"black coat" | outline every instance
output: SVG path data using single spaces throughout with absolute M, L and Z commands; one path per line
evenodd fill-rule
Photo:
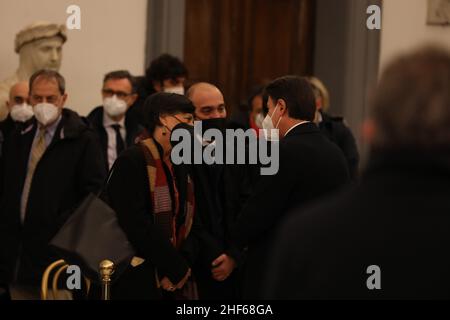
M 300 205 L 304 205 L 315 199 L 339 188 L 349 180 L 348 171 L 345 159 L 338 147 L 321 134 L 316 125 L 312 123 L 308 123 L 296 127 L 283 138 L 280 143 L 279 154 L 280 164 L 278 173 L 271 176 L 262 176 L 259 181 L 254 192 L 242 210 L 240 218 L 233 231 L 231 240 L 237 248 L 248 247 L 247 271 L 245 275 L 244 292 L 244 298 L 257 299 L 261 297 L 262 279 L 268 263 L 272 258 L 268 253 L 273 241 L 274 232 L 288 211 Z
M 0 122 L 0 159 L 3 153 L 3 149 L 2 147 L 6 142 L 6 141 L 12 134 L 15 130 L 20 130 L 29 125 L 33 122 L 32 121 L 31 119 L 24 123 L 20 122 L 17 122 L 12 119 L 10 115 L 8 115 L 8 116 L 4 121 Z
M 195 224 L 184 244 L 183 250 L 179 251 L 174 247 L 162 231 L 161 227 L 153 223 L 153 209 L 151 201 L 146 164 L 143 151 L 139 146 L 133 146 L 123 152 L 116 161 L 112 169 L 112 173 L 106 191 L 108 202 L 117 214 L 119 223 L 136 251 L 136 256 L 143 258 L 146 262 L 135 268 L 130 266 L 112 287 L 112 299 L 162 299 L 162 290 L 158 289 L 156 283 L 155 269 L 157 269 L 159 278 L 167 277 L 176 285 L 186 274 L 189 266 L 196 257 L 196 245 L 191 243 L 192 234 L 196 233 L 197 224 Z M 187 174 L 183 167 L 174 167 L 176 174 L 176 180 L 180 198 L 180 205 L 184 205 L 184 201 L 186 196 Z M 169 180 L 169 188 L 171 185 L 170 174 L 166 171 L 166 175 Z M 184 207 L 180 207 L 181 213 Z
M 388 153 L 375 157 L 371 162 L 359 185 L 329 198 L 305 211 L 295 210 L 292 217 L 285 221 L 273 253 L 272 266 L 268 275 L 268 298 L 289 299 L 450 299 L 450 200 L 450 150 L 445 152 L 408 152 Z M 380 266 L 381 290 L 369 290 L 366 283 L 373 272 L 367 273 L 367 268 L 373 265 Z
M 156 92 L 151 83 L 147 80 L 145 76 L 139 76 L 135 77 L 138 97 L 134 104 L 128 109 L 126 116 L 134 119 L 140 124 L 145 127 L 146 126 L 143 108 L 147 98 Z
M 108 149 L 108 138 L 106 130 L 103 124 L 103 120 L 104 108 L 101 106 L 94 108 L 87 117 L 88 120 L 97 134 L 99 138 L 100 143 L 105 165 L 107 170 L 109 169 L 107 149 Z M 134 116 L 125 116 L 125 122 L 126 140 L 125 142 L 127 147 L 133 146 L 135 144 L 136 140 L 143 131 L 144 127 L 140 125 Z
M 20 208 L 21 196 L 27 171 L 28 161 L 37 126 L 35 119 L 25 131 L 18 130 L 13 133 L 8 141 L 8 151 L 5 156 L 2 166 L 2 183 L 4 191 L 0 200 L 0 282 L 8 282 L 12 280 L 15 267 L 18 267 L 17 282 L 24 284 L 38 285 L 44 270 L 50 263 L 58 258 L 49 251 L 48 243 L 56 233 L 71 210 L 91 192 L 97 192 L 103 183 L 106 173 L 101 159 L 98 155 L 99 144 L 95 135 L 84 120 L 74 112 L 68 109 L 63 109 L 62 118 L 53 139 L 36 167 L 29 195 L 25 221 L 23 226 L 20 221 Z
M 333 117 L 325 113 L 322 113 L 323 121 L 319 125 L 320 131 L 328 138 L 337 145 L 342 151 L 347 161 L 350 175 L 352 180 L 356 180 L 358 175 L 359 165 L 359 154 L 355 139 L 350 129 L 345 125 L 343 117 Z
M 8 117 L 4 120 L 0 122 L 0 158 L 2 154 L 2 148 L 3 144 L 14 130 L 16 128 L 16 124 L 12 118 L 8 115 Z
M 231 129 L 240 129 L 247 130 L 251 128 L 250 123 L 250 115 L 249 111 L 243 110 L 237 110 L 237 111 L 233 113 L 228 121 L 228 123 L 227 127 Z
M 253 188 L 252 171 L 253 167 L 245 165 L 209 165 L 204 164 L 192 166 L 195 184 L 196 208 L 197 221 L 202 227 L 202 232 L 196 235 L 199 250 L 199 255 L 193 270 L 197 280 L 200 298 L 216 300 L 221 299 L 234 299 L 238 297 L 240 284 L 238 277 L 234 275 L 223 282 L 219 282 L 213 279 L 211 271 L 212 262 L 222 254 L 239 254 L 227 245 L 227 240 L 230 236 L 231 228 L 236 222 L 243 204 L 249 196 Z
M 6 140 L 8 140 L 8 138 L 17 127 L 17 123 L 14 122 L 14 121 L 9 114 L 8 116 L 5 120 L 0 122 L 0 167 L 5 150 L 4 146 L 6 145 Z M 2 193 L 2 187 L 3 187 L 0 183 L 0 197 Z M 0 170 L 0 182 L 2 178 L 1 176 L 2 172 Z

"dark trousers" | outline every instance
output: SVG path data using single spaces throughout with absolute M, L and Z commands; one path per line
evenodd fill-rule
M 225 281 L 221 282 L 214 280 L 210 270 L 204 270 L 201 272 L 196 272 L 194 269 L 195 278 L 199 295 L 199 300 L 236 300 L 240 299 L 240 283 L 241 283 L 240 279 L 241 277 L 239 269 L 236 269 Z

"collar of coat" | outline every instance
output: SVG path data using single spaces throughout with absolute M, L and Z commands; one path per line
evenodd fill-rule
M 80 136 L 84 131 L 89 130 L 89 127 L 86 119 L 81 117 L 75 112 L 69 109 L 65 108 L 62 111 L 61 120 L 55 133 L 55 137 L 59 137 L 59 139 L 74 139 Z M 34 117 L 29 125 L 20 132 L 22 136 L 35 131 L 37 127 L 37 121 Z
M 320 132 L 320 131 L 318 127 L 315 123 L 311 122 L 307 122 L 297 126 L 293 128 L 289 132 L 283 139 L 283 140 L 299 135 L 312 133 L 316 133 Z
M 132 116 L 127 112 L 125 116 L 125 128 L 127 132 L 127 136 L 133 136 L 140 132 L 144 129 L 139 123 L 136 118 Z M 87 117 L 87 118 L 91 124 L 95 127 L 99 127 L 102 128 L 103 126 L 103 118 L 104 110 L 103 106 L 97 106 Z

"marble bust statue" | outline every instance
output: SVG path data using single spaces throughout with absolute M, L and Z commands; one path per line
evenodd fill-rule
M 15 84 L 22 81 L 28 81 L 33 73 L 41 69 L 50 69 L 58 71 L 61 65 L 62 57 L 62 47 L 67 39 L 67 34 L 65 25 L 61 25 L 47 22 L 35 22 L 17 33 L 15 40 L 15 51 L 19 56 L 19 66 L 16 73 L 0 82 L 0 120 L 5 119 L 8 113 L 6 105 L 10 88 Z

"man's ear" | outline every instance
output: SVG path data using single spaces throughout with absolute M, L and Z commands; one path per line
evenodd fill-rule
M 153 88 L 154 88 L 156 92 L 162 92 L 162 86 L 160 82 L 158 81 L 153 81 L 152 84 L 153 84 Z
M 62 108 L 64 107 L 68 97 L 67 93 L 63 95 L 62 98 L 62 102 L 61 106 Z
M 285 100 L 283 99 L 278 99 L 277 103 L 279 106 L 280 112 L 282 116 L 286 116 L 288 113 L 288 111 Z
M 132 94 L 129 98 L 129 102 L 128 105 L 129 107 L 133 105 L 137 99 L 138 97 L 139 96 L 135 93 L 136 94 Z
M 372 145 L 375 139 L 376 129 L 376 125 L 374 120 L 372 119 L 367 119 L 363 122 L 361 132 L 363 141 L 370 145 Z

